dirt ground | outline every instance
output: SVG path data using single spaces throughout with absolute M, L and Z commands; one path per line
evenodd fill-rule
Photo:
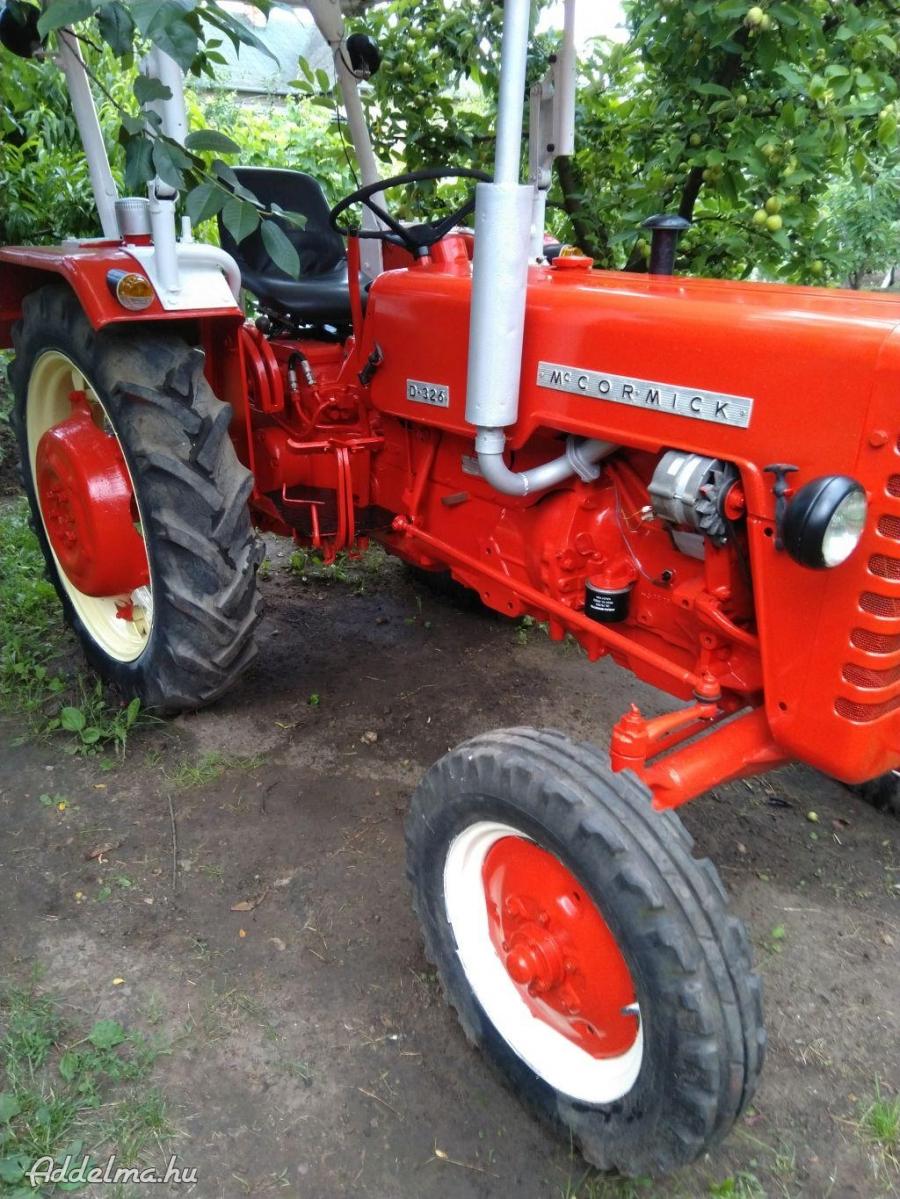
M 154 1081 L 170 1100 L 182 1162 L 200 1170 L 194 1194 L 204 1199 L 280 1193 L 310 1199 L 367 1196 L 383 1199 L 597 1199 L 601 1196 L 828 1196 L 867 1199 L 900 1194 L 900 1178 L 883 1152 L 865 1139 L 858 1117 L 879 1086 L 890 1093 L 900 1084 L 900 822 L 870 810 L 836 784 L 800 766 L 700 798 L 683 812 L 700 854 L 712 856 L 752 936 L 765 985 L 770 1054 L 752 1113 L 711 1158 L 671 1179 L 632 1185 L 600 1178 L 533 1121 L 467 1045 L 425 962 L 404 879 L 402 821 L 409 796 L 426 767 L 458 741 L 489 728 L 530 722 L 605 743 L 610 726 L 634 697 L 653 712 L 661 700 L 606 662 L 591 667 L 576 649 L 550 643 L 541 630 L 461 611 L 421 589 L 397 563 L 376 560 L 326 584 L 289 569 L 290 547 L 272 540 L 259 661 L 237 689 L 210 711 L 137 730 L 120 765 L 67 757 L 55 741 L 16 743 L 16 723 L 0 724 L 0 864 L 2 868 L 2 978 L 26 979 L 38 963 L 43 985 L 82 1018 L 112 1017 L 166 1039 L 170 1051 L 155 1064 Z M 261 897 L 254 910 L 231 911 L 233 903 Z

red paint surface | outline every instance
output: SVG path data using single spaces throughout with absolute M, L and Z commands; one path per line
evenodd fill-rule
M 482 870 L 491 941 L 532 1014 L 597 1059 L 619 1056 L 633 1046 L 639 1030 L 639 1016 L 623 1010 L 637 1001 L 630 971 L 608 925 L 580 883 L 555 856 L 524 838 L 509 836 L 498 840 L 488 853 Z
M 134 526 L 137 516 L 130 480 L 118 440 L 96 426 L 82 393 L 73 393 L 74 415 L 45 431 L 36 450 L 36 486 L 46 531 L 62 571 L 80 592 L 93 597 L 110 597 L 128 593 L 149 582 L 149 569 L 144 541 Z

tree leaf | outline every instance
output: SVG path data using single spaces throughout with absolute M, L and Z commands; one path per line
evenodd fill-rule
M 134 81 L 133 88 L 134 94 L 141 106 L 153 100 L 167 100 L 172 98 L 172 93 L 170 88 L 162 83 L 155 77 L 142 74 L 138 74 Z
M 141 134 L 126 138 L 125 147 L 125 184 L 128 194 L 138 194 L 153 176 L 154 172 L 152 155 L 153 151 L 153 144 L 151 139 Z
M 199 46 L 198 33 L 190 20 L 197 0 L 136 0 L 131 7 L 132 16 L 141 33 L 174 59 L 183 70 L 188 70 L 196 56 Z
M 153 165 L 160 179 L 177 190 L 182 190 L 184 183 L 183 170 L 193 165 L 190 158 L 174 141 L 160 137 L 154 140 L 152 150 L 152 157 Z
M 218 158 L 212 161 L 212 167 L 215 174 L 225 182 L 236 196 L 254 203 L 258 203 L 256 196 L 239 182 L 238 178 L 233 169 Z
M 240 153 L 240 148 L 231 138 L 220 132 L 210 129 L 202 129 L 189 133 L 185 140 L 185 147 L 192 151 L 234 154 Z
M 0 1093 L 0 1123 L 7 1123 L 20 1112 L 21 1108 L 19 1103 L 14 1094 L 8 1092 Z
M 217 28 L 228 36 L 236 50 L 241 43 L 255 49 L 273 61 L 276 65 L 280 65 L 277 57 L 261 38 L 257 36 L 250 27 L 226 11 L 218 3 L 209 3 L 204 12 L 204 20 Z
M 248 202 L 233 195 L 222 208 L 222 220 L 225 227 L 236 243 L 239 243 L 256 230 L 260 222 L 259 214 L 256 208 Z
M 60 714 L 61 727 L 67 731 L 74 732 L 79 732 L 86 727 L 86 719 L 84 714 L 80 708 L 70 706 L 62 707 Z
M 93 0 L 55 0 L 47 8 L 38 21 L 38 31 L 42 37 L 46 36 L 49 32 L 85 19 L 91 15 L 95 7 Z
M 112 1048 L 126 1041 L 126 1034 L 124 1029 L 117 1021 L 110 1019 L 105 1019 L 96 1022 L 87 1038 L 97 1049 L 107 1049 Z
M 185 206 L 187 214 L 195 226 L 215 215 L 221 211 L 228 199 L 227 195 L 222 188 L 211 183 L 202 183 L 190 191 L 185 198 Z
M 97 21 L 101 37 L 116 56 L 121 57 L 131 52 L 133 47 L 134 23 L 126 7 L 117 0 L 106 4 L 97 11 Z
M 292 278 L 298 278 L 300 269 L 300 263 L 298 254 L 296 249 L 279 225 L 272 218 L 262 220 L 261 235 L 264 246 L 274 264 Z

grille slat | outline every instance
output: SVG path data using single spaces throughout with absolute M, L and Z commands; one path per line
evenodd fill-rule
M 893 581 L 900 581 L 900 559 L 885 554 L 873 554 L 869 560 L 869 569 L 876 576 Z
M 857 724 L 870 724 L 900 710 L 900 663 L 885 667 L 884 656 L 900 652 L 900 595 L 882 594 L 891 584 L 900 580 L 900 556 L 877 551 L 885 544 L 878 537 L 900 542 L 900 517 L 889 500 L 884 502 L 873 529 L 867 538 L 869 554 L 867 565 L 869 573 L 887 584 L 881 587 L 873 579 L 871 589 L 862 591 L 858 600 L 860 610 L 879 620 L 882 627 L 876 630 L 863 627 L 851 628 L 849 642 L 860 656 L 869 657 L 869 662 L 843 663 L 842 678 L 845 684 L 858 692 L 856 697 L 842 695 L 835 699 L 835 711 L 840 717 Z M 900 473 L 890 473 L 885 482 L 885 492 L 888 497 L 900 498 Z M 884 694 L 884 689 L 892 689 L 896 693 L 886 698 L 875 699 L 873 692 Z M 900 453 L 900 435 L 895 445 Z
M 896 666 L 886 669 L 877 669 L 848 662 L 843 669 L 843 677 L 845 681 L 857 687 L 865 689 L 879 689 L 890 686 L 900 680 L 900 666 Z
M 869 723 L 900 709 L 900 694 L 891 699 L 875 704 L 849 700 L 840 696 L 835 703 L 835 711 L 841 716 L 855 723 Z
M 890 597 L 866 590 L 860 597 L 860 606 L 863 611 L 881 618 L 894 619 L 900 619 L 900 597 Z
M 856 648 L 866 653 L 876 655 L 888 655 L 900 651 L 900 634 L 885 634 L 860 627 L 856 627 L 851 634 L 851 644 Z M 885 597 L 874 597 L 882 600 Z

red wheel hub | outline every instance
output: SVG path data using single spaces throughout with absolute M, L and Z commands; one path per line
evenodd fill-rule
M 545 1022 L 597 1059 L 620 1056 L 634 1044 L 638 1033 L 638 1012 L 627 1010 L 637 1003 L 630 971 L 607 924 L 576 878 L 551 854 L 523 838 L 510 836 L 501 838 L 487 853 L 482 872 L 487 903 L 491 941 L 534 1016 Z
M 73 415 L 47 430 L 39 441 L 36 454 L 36 489 L 47 534 L 60 566 L 71 583 L 84 594 L 96 597 L 110 597 L 128 593 L 149 582 L 149 569 L 144 541 L 135 527 L 137 512 L 127 468 L 117 438 L 102 431 L 95 423 L 84 392 L 72 392 Z

